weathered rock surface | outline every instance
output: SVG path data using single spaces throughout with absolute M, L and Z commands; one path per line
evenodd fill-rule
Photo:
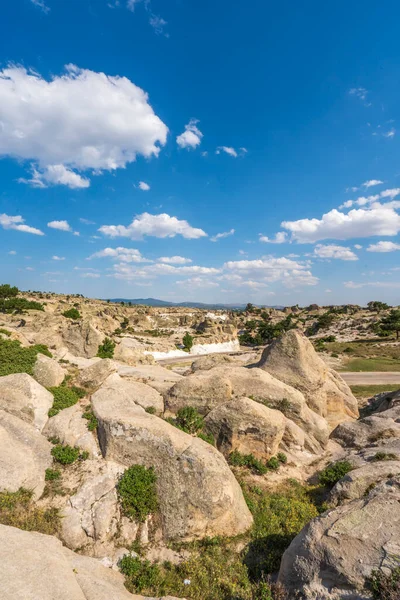
M 143 347 L 141 348 L 132 346 L 128 344 L 129 337 L 128 339 L 123 338 L 120 343 L 116 347 L 114 353 L 115 360 L 120 361 L 128 365 L 133 366 L 144 364 L 154 364 L 155 361 L 152 355 L 144 353 Z
M 362 498 L 371 487 L 376 485 L 381 481 L 400 474 L 400 460 L 386 460 L 379 462 L 373 462 L 351 471 L 336 484 L 331 491 L 328 498 L 328 503 L 334 506 L 345 503 L 358 498 Z
M 104 567 L 98 560 L 79 555 L 62 546 L 61 542 L 54 537 L 0 525 L 0 575 L 2 600 L 147 600 L 142 596 L 132 595 L 125 589 L 123 576 L 114 570 Z M 171 596 L 168 600 L 175 600 Z
M 332 432 L 331 437 L 345 447 L 362 448 L 372 444 L 376 444 L 390 438 L 400 438 L 400 423 L 395 422 L 392 418 L 386 417 L 387 411 L 377 416 L 370 416 L 360 420 L 352 422 L 345 422 L 341 424 Z
M 103 454 L 107 460 L 113 460 L 128 467 L 135 463 L 154 468 L 157 475 L 157 489 L 162 519 L 164 538 L 169 539 L 188 540 L 219 535 L 232 536 L 246 531 L 252 523 L 252 518 L 244 500 L 240 487 L 222 455 L 210 445 L 179 430 L 161 419 L 147 413 L 127 396 L 122 395 L 111 397 L 101 389 L 92 396 L 93 409 L 99 421 L 99 438 Z
M 95 396 L 97 399 L 101 398 L 104 400 L 109 399 L 110 403 L 116 403 L 120 400 L 128 403 L 126 404 L 134 403 L 145 409 L 154 409 L 156 414 L 161 414 L 164 410 L 164 402 L 162 396 L 154 389 L 146 384 L 135 381 L 130 381 L 126 378 L 122 378 L 116 373 L 109 376 L 105 381 L 100 389 L 96 392 Z
M 37 430 L 41 431 L 48 420 L 48 412 L 53 404 L 53 395 L 28 374 L 24 373 L 19 373 L 0 377 L 0 408 L 35 426 Z
M 308 406 L 314 411 L 327 419 L 332 428 L 343 421 L 359 417 L 357 401 L 348 386 L 338 374 L 327 366 L 314 349 L 310 341 L 301 333 L 297 330 L 290 330 L 264 350 L 260 361 L 257 366 L 268 372 L 276 378 L 300 391 L 306 399 Z
M 366 600 L 371 598 L 370 593 L 364 588 L 366 580 L 374 569 L 392 569 L 400 563 L 400 478 L 396 477 L 381 483 L 369 493 L 366 497 L 352 501 L 328 512 L 310 522 L 294 540 L 284 554 L 279 574 L 279 580 L 294 597 L 297 592 L 303 599 L 336 600 L 348 598 L 354 600 Z
M 227 457 L 234 449 L 244 454 L 251 453 L 259 459 L 267 459 L 278 451 L 286 426 L 286 419 L 281 412 L 269 408 L 248 398 L 239 398 L 219 406 L 212 410 L 205 419 L 205 427 L 208 432 L 213 434 L 218 449 Z
M 58 414 L 50 418 L 42 432 L 48 439 L 55 438 L 59 439 L 62 444 L 69 445 L 73 447 L 78 447 L 83 451 L 87 451 L 91 457 L 96 457 L 100 456 L 100 450 L 94 434 L 88 430 L 88 420 L 83 418 L 83 412 L 81 404 L 77 404 L 59 412 Z
M 234 359 L 227 355 L 219 354 L 212 355 L 201 357 L 196 360 L 192 363 L 191 368 L 192 372 L 194 372 L 206 370 L 206 371 L 218 366 L 230 366 L 235 363 Z
M 39 353 L 33 370 L 33 376 L 39 384 L 47 388 L 59 386 L 63 381 L 65 377 L 65 371 L 57 361 Z
M 182 376 L 174 372 L 159 365 L 139 365 L 135 367 L 121 366 L 118 369 L 119 375 L 130 380 L 135 380 L 144 383 L 158 391 L 159 393 L 164 394 L 177 382 L 183 379 Z
M 76 356 L 80 356 L 88 358 L 96 357 L 99 345 L 103 342 L 105 335 L 94 327 L 89 320 L 80 320 L 78 321 L 70 321 L 62 333 L 63 342 L 70 352 Z
M 12 415 L 0 410 L 0 490 L 15 492 L 21 487 L 32 489 L 35 498 L 41 497 L 45 483 L 45 470 L 52 465 L 51 444 L 31 425 Z
M 81 370 L 77 378 L 77 385 L 90 388 L 97 388 L 113 373 L 117 372 L 117 366 L 114 360 L 108 359 L 102 359 L 90 366 Z

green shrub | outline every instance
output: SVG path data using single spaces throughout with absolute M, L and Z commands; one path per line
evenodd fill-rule
M 186 406 L 179 409 L 177 413 L 176 421 L 182 430 L 186 432 L 191 434 L 195 434 L 202 429 L 204 425 L 204 421 L 203 417 L 199 414 L 196 408 L 190 406 Z
M 72 308 L 68 310 L 63 312 L 62 315 L 67 318 L 74 320 L 77 320 L 81 318 L 81 314 L 79 312 L 76 308 Z
M 60 516 L 58 510 L 53 508 L 44 510 L 35 506 L 32 499 L 34 491 L 21 488 L 16 492 L 0 492 L 0 523 L 9 526 L 14 527 L 28 531 L 36 531 L 44 534 L 55 535 L 59 529 L 60 521 Z
M 235 466 L 244 466 L 250 469 L 255 473 L 261 475 L 267 473 L 268 470 L 266 466 L 252 454 L 243 454 L 236 450 L 234 450 L 229 456 L 228 461 L 230 465 Z
M 0 312 L 8 314 L 13 313 L 17 314 L 22 313 L 27 310 L 35 310 L 44 311 L 44 307 L 43 304 L 33 301 L 29 301 L 25 298 L 12 298 L 10 299 L 0 299 Z
M 70 388 L 78 397 L 80 399 L 84 398 L 87 394 L 88 393 L 87 390 L 84 389 L 77 386 L 72 385 Z
M 45 470 L 45 481 L 50 481 L 57 480 L 61 478 L 61 472 L 58 470 L 56 470 L 49 468 Z
M 104 359 L 105 358 L 113 358 L 114 354 L 115 346 L 115 342 L 108 338 L 105 338 L 103 344 L 99 345 L 97 354 L 96 356 Z
M 188 331 L 183 338 L 182 342 L 183 342 L 184 349 L 187 351 L 190 351 L 193 346 L 194 340 L 192 336 L 191 336 Z
M 83 412 L 82 417 L 88 421 L 87 426 L 88 430 L 90 431 L 94 431 L 97 429 L 98 425 L 98 421 L 93 412 L 90 405 L 89 405 L 86 409 L 84 413 Z
M 147 407 L 146 406 L 145 411 L 149 414 L 155 415 L 156 411 L 155 407 L 151 406 Z
M 134 591 L 139 593 L 149 591 L 152 589 L 156 589 L 161 582 L 161 577 L 160 568 L 156 565 L 151 563 L 147 560 L 143 560 L 138 557 L 134 557 L 127 555 L 120 560 L 119 565 L 120 570 L 127 578 L 131 587 Z
M 319 475 L 319 480 L 321 484 L 328 487 L 332 487 L 343 477 L 354 468 L 349 461 L 339 461 L 326 467 Z
M 133 520 L 144 522 L 147 516 L 153 513 L 157 510 L 158 506 L 156 487 L 156 475 L 152 466 L 148 469 L 141 465 L 133 465 L 126 470 L 119 481 L 117 487 L 119 497 L 124 513 Z
M 26 373 L 33 376 L 33 369 L 37 358 L 37 354 L 40 353 L 50 357 L 52 356 L 47 347 L 43 345 L 36 345 L 26 348 L 22 347 L 18 340 L 0 339 L 0 376 L 3 376 L 18 373 Z
M 215 440 L 214 436 L 210 433 L 209 434 L 201 432 L 200 431 L 197 435 L 197 437 L 210 444 L 211 445 L 215 446 Z
M 368 582 L 374 598 L 376 600 L 399 600 L 400 596 L 400 566 L 393 569 L 393 571 L 389 574 L 376 570 L 372 572 Z
M 267 468 L 273 470 L 278 470 L 281 464 L 281 463 L 278 458 L 273 456 L 274 457 L 269 458 L 269 459 L 266 464 Z
M 280 451 L 277 455 L 277 458 L 280 463 L 285 464 L 287 463 L 287 457 L 285 453 L 281 452 Z
M 74 405 L 79 401 L 79 397 L 74 390 L 64 385 L 61 385 L 57 387 L 48 388 L 53 395 L 54 399 L 52 408 L 48 412 L 49 417 L 52 417 L 56 415 L 62 410 Z
M 68 445 L 64 446 L 59 444 L 52 448 L 51 453 L 54 458 L 56 462 L 58 462 L 63 465 L 68 465 L 74 463 L 78 458 L 80 454 L 79 448 L 74 448 Z
M 387 453 L 380 451 L 382 452 L 378 452 L 372 457 L 372 461 L 385 461 L 398 460 L 399 458 L 396 454 L 392 453 Z
M 5 337 L 10 337 L 12 333 L 7 330 L 3 328 L 0 328 L 0 334 L 7 336 Z

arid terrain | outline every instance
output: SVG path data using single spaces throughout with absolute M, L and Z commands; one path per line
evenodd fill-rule
M 7 598 L 54 600 L 61 590 L 72 600 L 186 599 L 201 600 L 355 600 L 400 599 L 400 375 L 400 327 L 396 310 L 385 305 L 288 308 L 279 310 L 248 305 L 244 311 L 210 311 L 177 307 L 158 308 L 54 294 L 24 293 L 3 284 L 1 289 L 0 340 L 0 580 Z M 19 579 L 20 563 L 30 560 L 29 578 Z

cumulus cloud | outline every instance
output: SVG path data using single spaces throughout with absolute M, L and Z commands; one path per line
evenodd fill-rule
M 374 179 L 366 181 L 362 184 L 365 188 L 368 188 L 383 184 L 383 181 Z
M 205 278 L 199 277 L 194 277 L 189 279 L 176 281 L 176 285 L 185 286 L 191 289 L 194 288 L 220 287 L 218 283 Z
M 151 279 L 158 276 L 179 275 L 194 275 L 198 276 L 205 275 L 214 275 L 220 273 L 220 269 L 195 265 L 189 266 L 179 266 L 177 267 L 170 264 L 166 264 L 160 263 L 142 267 L 143 268 L 136 268 L 131 265 L 121 263 L 114 265 L 114 277 L 118 279 L 132 280 L 141 279 Z
M 315 247 L 314 251 L 314 255 L 320 258 L 327 259 L 338 259 L 346 261 L 354 261 L 358 260 L 357 255 L 349 248 L 336 245 L 324 245 L 320 244 Z
M 185 131 L 176 138 L 176 142 L 180 148 L 194 149 L 201 144 L 203 136 L 202 132 L 198 129 L 197 124 L 199 121 L 196 119 L 191 119 L 189 123 L 185 127 Z
M 378 252 L 382 253 L 391 252 L 393 251 L 400 250 L 400 244 L 395 243 L 390 241 L 380 241 L 375 244 L 371 244 L 367 249 L 368 252 Z
M 361 238 L 375 236 L 395 236 L 400 230 L 400 217 L 393 208 L 383 205 L 379 205 L 368 209 L 354 209 L 346 214 L 335 209 L 323 215 L 321 219 L 314 218 L 310 219 L 302 219 L 295 221 L 286 221 L 281 224 L 283 228 L 291 232 L 293 240 L 303 243 L 312 243 L 320 240 L 329 239 L 333 239 L 344 240 L 354 238 Z
M 49 228 L 56 229 L 61 231 L 72 232 L 72 229 L 69 224 L 66 220 L 58 220 L 60 221 L 55 220 L 55 221 L 48 222 L 47 225 Z
M 187 264 L 192 263 L 192 259 L 186 258 L 179 256 L 173 256 L 171 257 L 160 257 L 158 260 L 159 262 L 167 264 Z
M 84 224 L 89 225 L 94 225 L 95 223 L 96 222 L 83 218 L 79 218 L 79 221 Z
M 12 250 L 11 250 L 7 253 L 10 255 L 16 255 L 17 253 L 16 251 Z
M 261 277 L 264 282 L 268 283 L 281 281 L 286 287 L 294 287 L 297 285 L 316 285 L 319 281 L 317 277 L 314 277 L 308 268 L 308 264 L 304 264 L 284 257 L 276 258 L 272 257 L 268 257 L 263 259 L 234 261 L 229 261 L 224 264 L 224 268 L 228 271 L 234 272 L 238 275 L 243 275 L 250 276 L 252 280 L 257 280 Z
M 0 140 L 0 156 L 9 156 L 31 162 L 32 178 L 25 181 L 38 187 L 57 184 L 67 185 L 76 189 L 89 186 L 89 180 L 76 172 L 89 171 L 98 174 L 104 170 L 110 171 L 124 167 L 141 155 L 147 158 L 158 155 L 167 138 L 168 128 L 155 114 L 148 100 L 148 95 L 126 77 L 112 76 L 68 65 L 64 74 L 48 81 L 39 74 L 19 66 L 11 65 L 0 72 L 0 121 L 2 125 Z
M 224 146 L 218 146 L 216 150 L 216 154 L 219 155 L 223 152 L 235 158 L 239 157 L 240 156 L 244 157 L 243 156 L 248 153 L 247 149 L 243 147 L 239 148 L 239 151 L 232 147 Z
M 149 23 L 154 30 L 157 35 L 163 34 L 164 33 L 164 29 L 165 27 L 168 23 L 161 17 L 159 15 L 151 14 L 149 19 Z
M 390 139 L 394 137 L 396 133 L 396 130 L 393 128 L 392 127 L 389 131 L 382 133 L 383 137 Z
M 53 255 L 52 258 L 52 260 L 59 261 L 64 261 L 65 259 L 65 257 L 60 257 L 56 255 Z
M 364 247 L 363 246 L 359 244 L 355 244 L 354 247 L 355 249 L 360 250 Z
M 25 220 L 20 216 L 10 216 L 6 214 L 0 214 L 0 226 L 4 229 L 10 229 L 32 234 L 37 235 L 43 236 L 45 234 L 40 230 L 36 228 L 32 227 L 25 224 Z
M 231 229 L 230 231 L 219 233 L 212 237 L 210 239 L 211 242 L 216 242 L 220 239 L 222 239 L 230 236 L 235 234 L 235 229 Z
M 361 196 L 354 200 L 349 200 L 343 203 L 338 209 L 349 208 L 355 205 L 360 206 L 371 205 L 377 203 L 379 200 L 388 198 L 392 200 L 400 194 L 400 188 L 391 188 L 393 189 L 388 189 L 376 194 L 368 196 Z
M 181 235 L 187 239 L 197 239 L 208 235 L 202 229 L 194 228 L 185 220 L 180 220 L 165 213 L 156 215 L 152 215 L 148 213 L 143 213 L 135 218 L 130 225 L 126 226 L 122 225 L 104 225 L 98 230 L 105 235 L 111 237 L 126 237 L 133 240 L 139 240 L 146 236 L 151 236 L 159 238 L 175 237 L 177 235 Z
M 41 10 L 46 14 L 50 12 L 50 8 L 45 4 L 44 0 L 31 0 L 31 2 L 33 5 Z
M 149 184 L 145 182 L 141 181 L 140 181 L 138 185 L 139 189 L 143 191 L 149 191 L 151 189 Z
M 278 244 L 285 243 L 287 237 L 287 233 L 285 232 L 278 232 L 273 239 L 270 238 L 261 234 L 259 234 L 259 241 L 263 243 L 269 243 Z
M 127 248 L 121 247 L 115 248 L 106 248 L 91 255 L 88 260 L 99 258 L 109 258 L 123 262 L 128 263 L 135 262 L 133 263 L 153 262 L 143 257 L 138 249 Z

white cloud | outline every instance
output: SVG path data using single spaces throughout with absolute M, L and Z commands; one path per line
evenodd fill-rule
M 210 239 L 211 242 L 216 242 L 220 239 L 221 239 L 234 235 L 235 231 L 235 229 L 231 229 L 231 230 L 227 232 L 219 233 L 212 237 Z
M 167 138 L 168 128 L 155 114 L 148 101 L 148 94 L 125 77 L 110 76 L 67 64 L 64 76 L 57 76 L 48 81 L 35 72 L 12 65 L 0 72 L 0 120 L 2 124 L 2 133 L 0 137 L 0 155 L 31 161 L 32 177 L 28 182 L 39 187 L 57 183 L 77 188 L 88 186 L 89 181 L 74 171 L 91 171 L 97 175 L 103 170 L 114 170 L 136 160 L 138 154 L 147 158 L 158 155 Z
M 98 278 L 101 276 L 97 273 L 89 272 L 85 272 L 81 274 L 80 277 L 85 278 L 91 278 L 93 279 Z
M 383 184 L 383 181 L 374 179 L 366 181 L 362 184 L 365 188 L 369 188 L 375 186 Z M 356 191 L 355 189 L 354 191 Z
M 96 222 L 83 218 L 79 218 L 79 221 L 84 224 L 89 225 L 94 225 L 95 223 Z
M 16 255 L 17 253 L 16 251 L 12 250 L 11 250 L 7 253 L 10 255 Z
M 396 281 L 383 282 L 379 281 L 370 281 L 366 282 L 358 283 L 351 281 L 344 282 L 344 286 L 351 289 L 358 289 L 366 287 L 390 288 L 400 288 L 400 282 Z
M 138 185 L 139 189 L 143 191 L 149 191 L 151 189 L 149 184 L 145 182 L 141 181 L 140 181 Z
M 373 236 L 395 236 L 400 230 L 400 217 L 392 207 L 379 205 L 369 209 L 353 209 L 347 215 L 335 209 L 323 215 L 321 219 L 314 218 L 310 219 L 302 219 L 295 221 L 286 221 L 282 223 L 282 227 L 290 231 L 292 235 L 292 239 L 301 243 L 312 243 L 320 240 L 329 239 L 333 239 L 344 240 L 354 238 L 361 238 Z
M 141 279 L 149 279 L 164 275 L 214 275 L 220 273 L 220 269 L 195 265 L 191 266 L 172 266 L 174 265 L 160 263 L 147 266 L 140 268 L 136 268 L 127 264 L 121 263 L 114 265 L 114 277 L 118 279 L 132 280 Z
M 330 289 L 325 289 L 325 293 L 332 293 L 332 290 Z
M 170 257 L 160 257 L 158 260 L 159 262 L 167 264 L 187 264 L 192 263 L 192 260 L 190 259 L 179 256 L 174 256 Z
M 126 7 L 127 5 L 128 11 L 129 9 L 132 13 L 134 11 L 135 7 L 135 5 L 139 3 L 142 0 L 127 0 Z M 118 3 L 119 5 L 119 2 Z
M 118 247 L 116 248 L 106 248 L 91 255 L 88 260 L 99 258 L 111 258 L 122 262 L 129 263 L 133 262 L 135 263 L 152 262 L 142 256 L 139 250 L 131 248 Z
M 143 213 L 135 218 L 129 226 L 119 225 L 105 225 L 99 228 L 100 232 L 109 237 L 126 237 L 135 240 L 143 239 L 144 236 L 151 236 L 159 238 L 175 237 L 177 235 L 181 235 L 187 239 L 197 239 L 208 235 L 201 229 L 191 227 L 186 220 L 180 220 L 165 213 L 156 215 L 152 215 L 148 213 Z
M 349 200 L 343 203 L 338 209 L 349 208 L 355 205 L 361 206 L 370 205 L 377 202 L 380 199 L 384 199 L 388 198 L 392 199 L 400 194 L 400 188 L 391 188 L 393 189 L 388 189 L 376 194 L 365 197 L 365 196 L 358 197 L 356 200 Z
M 261 234 L 259 234 L 259 241 L 263 243 L 269 243 L 278 244 L 285 243 L 287 235 L 287 233 L 285 232 L 279 232 L 276 234 L 274 239 L 268 238 L 268 237 Z
M 355 249 L 360 250 L 364 247 L 358 244 L 355 244 L 354 247 Z
M 40 230 L 36 228 L 32 227 L 25 224 L 25 220 L 20 216 L 10 216 L 6 214 L 0 214 L 0 226 L 4 229 L 10 229 L 32 234 L 37 235 L 43 236 L 45 234 Z
M 43 11 L 46 14 L 50 12 L 50 8 L 45 4 L 44 0 L 31 0 L 31 3 L 36 7 Z
M 149 23 L 154 30 L 157 35 L 162 34 L 164 33 L 164 29 L 168 22 L 164 20 L 164 19 L 157 15 L 151 14 L 150 18 L 149 19 Z
M 371 244 L 367 249 L 368 252 L 378 252 L 383 253 L 390 252 L 398 250 L 400 250 L 400 244 L 395 243 L 390 241 L 380 241 L 375 244 Z
M 368 92 L 369 91 L 362 87 L 358 87 L 356 88 L 352 88 L 349 90 L 349 94 L 355 96 L 361 100 L 366 100 Z
M 382 134 L 383 136 L 390 139 L 394 137 L 396 133 L 396 130 L 393 128 L 390 129 L 390 130 Z
M 224 152 L 229 155 L 236 158 L 238 157 L 238 153 L 237 152 L 233 147 L 221 146 L 217 148 L 216 153 L 217 154 L 221 154 L 221 152 Z
M 244 274 L 251 277 L 252 280 L 257 280 L 261 277 L 264 282 L 268 283 L 281 281 L 286 287 L 294 287 L 297 285 L 316 285 L 318 282 L 318 278 L 314 277 L 308 268 L 308 264 L 303 264 L 284 257 L 276 258 L 269 257 L 262 259 L 234 261 L 229 261 L 224 264 L 224 268 L 238 275 Z
M 62 220 L 58 221 L 57 220 L 49 222 L 48 221 L 47 225 L 49 228 L 56 229 L 61 231 L 72 232 L 72 229 L 69 224 L 66 220 Z
M 349 248 L 336 245 L 326 245 L 318 244 L 314 249 L 314 255 L 320 258 L 329 259 L 338 259 L 346 261 L 354 261 L 358 260 L 357 255 Z
M 56 255 L 53 255 L 52 258 L 52 260 L 59 261 L 64 261 L 65 259 L 65 257 L 60 257 Z
M 198 288 L 215 287 L 219 287 L 219 283 L 200 277 L 195 277 L 184 280 L 175 281 L 177 285 L 184 286 L 191 288 Z
M 189 123 L 185 127 L 185 131 L 176 138 L 176 142 L 180 148 L 194 149 L 201 144 L 201 141 L 203 136 L 202 132 L 198 129 L 197 124 L 199 121 L 196 119 L 191 119 Z

